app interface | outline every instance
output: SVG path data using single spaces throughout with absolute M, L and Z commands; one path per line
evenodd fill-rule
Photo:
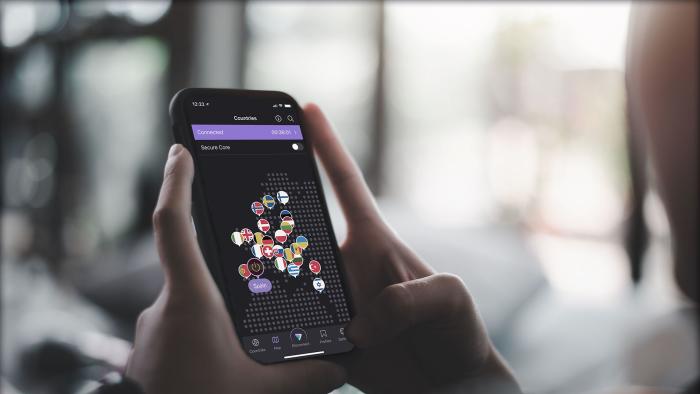
M 203 186 L 225 288 L 236 329 L 245 349 L 253 358 L 262 362 L 272 362 L 344 352 L 353 348 L 344 336 L 344 328 L 351 318 L 351 309 L 337 250 L 324 199 L 314 168 L 312 153 L 308 148 L 298 121 L 299 109 L 289 99 L 259 98 L 237 98 L 222 94 L 192 99 L 185 103 L 198 174 Z

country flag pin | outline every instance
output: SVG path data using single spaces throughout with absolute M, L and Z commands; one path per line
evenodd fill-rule
M 243 278 L 247 279 L 251 274 L 251 273 L 246 264 L 240 264 L 238 268 L 238 272 Z
M 284 220 L 286 221 L 282 221 L 280 225 L 280 229 L 288 235 L 292 232 L 294 226 L 293 225 L 293 224 L 288 221 Z
M 325 285 L 324 281 L 320 278 L 315 278 L 312 283 L 313 283 L 313 287 L 320 293 L 321 292 L 325 289 Z
M 291 249 L 295 255 L 301 255 L 301 254 L 303 250 L 300 245 L 296 243 L 292 243 L 291 248 Z
M 287 216 L 282 219 L 284 221 L 285 221 L 289 222 L 292 226 L 292 228 L 295 224 L 293 218 L 291 216 Z
M 270 228 L 270 224 L 266 219 L 262 219 L 262 218 L 258 220 L 257 225 L 261 232 L 266 233 L 268 232 Z
M 262 249 L 261 245 L 257 244 L 256 244 L 251 247 L 251 252 L 254 256 L 258 258 L 262 257 Z
M 254 236 L 252 231 L 251 230 L 247 228 L 243 228 L 240 233 L 242 238 L 244 242 L 249 243 L 254 239 Z
M 262 202 L 264 206 L 271 210 L 272 209 L 273 209 L 275 205 L 275 201 L 273 197 L 269 195 L 265 195 L 262 199 Z
M 262 245 L 266 245 L 271 247 L 274 245 L 274 241 L 272 237 L 270 236 L 264 236 L 262 239 Z
M 276 230 L 274 234 L 275 240 L 280 243 L 282 243 L 286 242 L 287 238 L 287 233 L 284 231 L 280 229 L 278 230 Z
M 257 201 L 256 201 L 251 204 L 251 210 L 258 216 L 260 216 L 264 211 L 264 207 L 262 203 Z
M 262 232 L 257 232 L 254 234 L 255 242 L 255 243 L 261 245 L 264 235 Z
M 295 242 L 297 244 L 302 248 L 300 249 L 306 249 L 308 246 L 308 240 L 305 236 L 299 235 L 301 236 L 297 236 Z
M 287 210 L 282 210 L 279 215 L 280 219 L 283 220 L 284 220 L 284 218 L 288 216 L 291 217 L 292 217 L 291 212 Z
M 231 239 L 234 244 L 238 246 L 239 246 L 244 242 L 242 237 L 241 232 L 235 231 L 231 234 Z
M 294 254 L 289 248 L 285 248 L 287 249 L 284 249 L 284 256 L 287 261 L 290 262 L 293 260 Z
M 287 268 L 287 264 L 283 257 L 278 257 L 276 258 L 275 259 L 275 266 L 278 270 L 283 272 Z
M 296 278 L 299 274 L 300 271 L 299 266 L 298 266 L 294 264 L 290 264 L 287 266 L 287 270 L 290 275 Z
M 275 245 L 271 248 L 273 248 L 273 252 L 274 256 L 280 258 L 284 258 L 284 249 L 282 246 L 278 245 Z
M 277 196 L 278 201 L 282 204 L 284 205 L 288 203 L 289 199 L 289 195 L 284 191 L 278 191 Z
M 270 259 L 272 259 L 274 255 L 273 251 L 273 247 L 269 245 L 263 245 L 262 248 L 262 254 L 265 258 Z
M 247 261 L 247 267 L 250 273 L 255 276 L 259 276 L 263 273 L 264 269 L 264 265 L 263 264 L 259 259 L 255 258 L 252 258 Z
M 316 260 L 311 260 L 309 263 L 309 269 L 312 273 L 316 274 L 320 273 L 321 269 L 321 267 L 320 263 Z
M 301 266 L 303 263 L 303 257 L 299 254 L 295 254 L 293 257 L 292 262 L 294 265 Z

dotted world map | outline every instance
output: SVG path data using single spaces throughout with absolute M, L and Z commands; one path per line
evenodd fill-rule
M 245 330 L 252 334 L 262 334 L 277 331 L 290 330 L 296 327 L 313 327 L 347 323 L 350 319 L 350 313 L 345 295 L 338 263 L 335 258 L 333 241 L 329 235 L 331 230 L 324 213 L 319 191 L 314 181 L 298 181 L 290 178 L 287 172 L 268 172 L 260 185 L 260 202 L 264 196 L 276 196 L 279 191 L 285 191 L 290 199 L 283 205 L 278 200 L 272 209 L 266 207 L 263 213 L 258 217 L 247 205 L 241 205 L 240 210 L 248 210 L 250 219 L 247 223 L 236 223 L 232 231 L 238 232 L 245 228 L 258 231 L 257 221 L 262 218 L 269 223 L 270 229 L 267 234 L 272 235 L 280 228 L 283 220 L 279 215 L 282 210 L 289 210 L 293 218 L 293 229 L 286 241 L 281 243 L 276 240 L 275 244 L 288 249 L 298 235 L 305 236 L 309 244 L 303 251 L 303 262 L 296 277 L 291 275 L 275 266 L 275 259 L 259 258 L 264 266 L 264 272 L 258 276 L 271 282 L 271 290 L 263 292 L 250 292 L 250 299 L 245 308 L 242 323 Z M 246 257 L 238 263 L 244 263 L 250 258 L 256 258 L 248 243 L 237 245 L 230 241 L 227 247 L 243 249 Z M 252 276 L 246 277 L 240 276 L 232 282 L 234 286 L 248 286 L 248 281 L 256 279 Z M 311 260 L 316 260 L 320 263 L 321 271 L 315 275 L 308 267 Z M 320 277 L 325 285 L 322 291 L 316 291 L 313 280 Z

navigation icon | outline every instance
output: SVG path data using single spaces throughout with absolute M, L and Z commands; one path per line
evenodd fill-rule
M 290 339 L 293 345 L 294 344 L 303 343 L 308 342 L 306 331 L 300 328 L 295 328 L 291 330 L 290 335 Z

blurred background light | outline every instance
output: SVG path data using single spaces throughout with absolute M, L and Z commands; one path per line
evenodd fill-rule
M 116 16 L 121 16 L 125 17 L 136 24 L 149 24 L 154 22 L 161 18 L 168 10 L 171 4 L 171 0 L 128 0 L 124 1 L 106 1 L 106 8 L 108 12 Z
M 298 99 L 299 103 L 318 102 L 360 166 L 387 219 L 416 251 L 439 270 L 459 274 L 474 294 L 492 338 L 530 392 L 588 392 L 620 382 L 606 373 L 622 367 L 614 361 L 627 345 L 631 324 L 683 305 L 672 278 L 669 228 L 663 205 L 652 185 L 641 185 L 641 195 L 633 195 L 624 64 L 630 2 L 359 2 L 244 1 L 240 2 L 103 1 L 6 1 L 0 4 L 0 27 L 3 55 L 2 155 L 3 236 L 3 345 L 12 344 L 2 357 L 13 385 L 22 374 L 18 361 L 24 345 L 57 336 L 110 365 L 122 362 L 137 314 L 154 298 L 162 281 L 149 220 L 162 178 L 162 164 L 171 142 L 167 104 L 174 93 L 187 86 L 282 90 Z M 635 286 L 627 239 L 633 201 L 641 201 L 650 239 L 643 253 L 644 278 Z M 331 188 L 326 188 L 336 230 L 343 236 L 344 224 Z M 604 341 L 592 343 L 591 334 L 608 333 Z M 28 392 L 47 392 L 19 385 Z
M 62 6 L 60 0 L 41 0 L 37 1 L 27 0 L 10 0 L 4 1 L 0 5 L 0 13 L 2 16 L 2 23 L 0 23 L 2 30 L 2 42 L 5 47 L 14 47 L 20 45 L 32 37 L 35 33 L 46 33 L 54 29 L 59 26 L 62 19 Z
M 36 27 L 36 16 L 34 3 L 25 1 L 6 1 L 2 3 L 2 41 L 4 46 L 9 47 L 17 46 L 23 43 L 27 40 L 34 34 Z

